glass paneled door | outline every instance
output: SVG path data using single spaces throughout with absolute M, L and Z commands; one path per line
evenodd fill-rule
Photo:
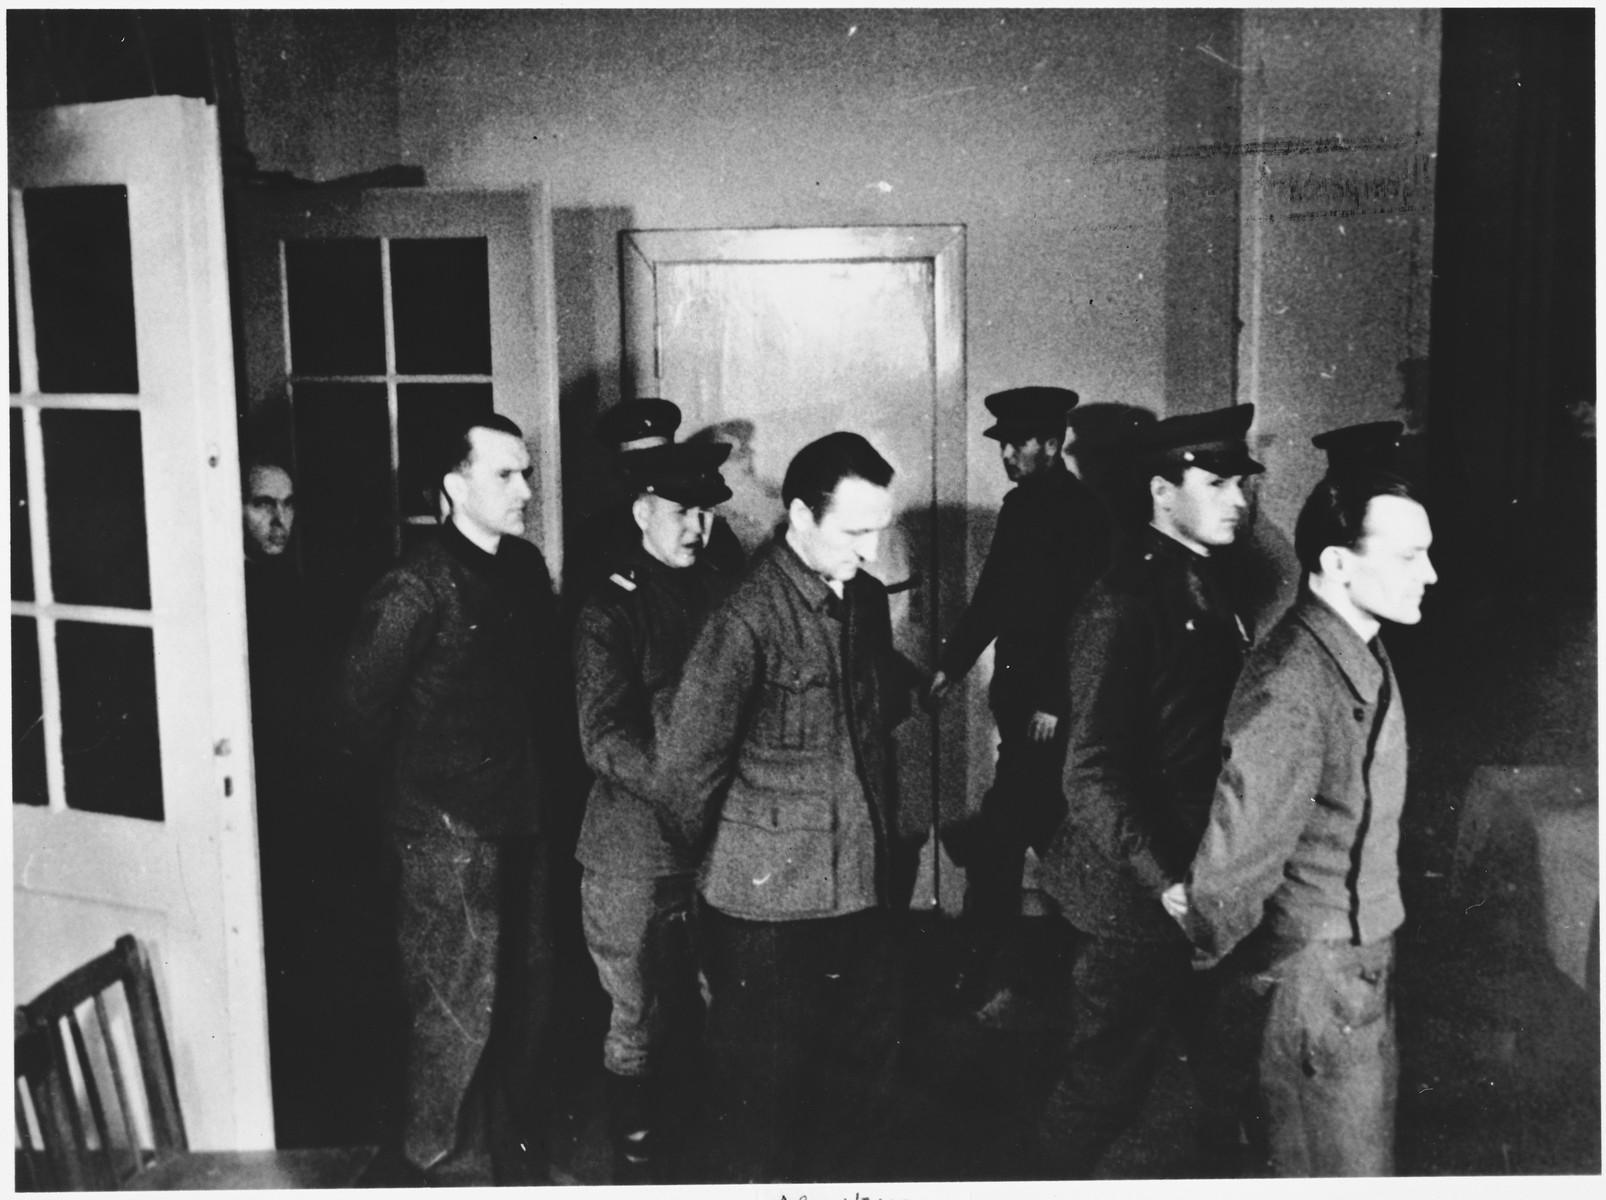
M 526 536 L 539 543 L 555 574 L 561 568 L 556 381 L 548 216 L 540 189 L 501 192 L 376 189 L 364 191 L 275 192 L 238 196 L 251 429 L 274 449 L 290 451 L 297 480 L 299 546 L 309 591 L 337 637 L 374 579 L 439 517 L 433 483 L 444 438 L 463 416 L 495 409 L 523 428 L 538 472 Z
M 133 932 L 150 950 L 169 1032 L 180 1099 L 196 1149 L 272 1146 L 245 643 L 240 503 L 216 114 L 201 101 L 164 97 L 9 114 L 9 346 L 12 614 L 14 981 L 19 1001 Z

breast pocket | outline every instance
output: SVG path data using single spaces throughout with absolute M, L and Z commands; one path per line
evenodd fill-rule
M 831 731 L 832 713 L 829 677 L 822 669 L 783 668 L 765 680 L 762 717 L 757 730 L 759 744 L 770 748 L 792 750 L 816 748 L 826 741 Z

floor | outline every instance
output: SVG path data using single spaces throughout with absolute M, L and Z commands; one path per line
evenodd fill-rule
M 1496 977 L 1471 957 L 1458 972 L 1453 958 L 1424 949 L 1420 929 L 1410 926 L 1402 937 L 1398 1020 L 1402 1057 L 1397 1165 L 1401 1175 L 1599 1174 L 1601 1166 L 1599 1006 L 1567 978 L 1535 961 Z M 909 1035 L 895 1123 L 885 1142 L 885 1178 L 910 1181 L 1026 1179 L 1027 1135 L 1054 1079 L 1063 1034 L 1070 947 L 1053 918 L 1035 918 L 1026 924 L 1042 965 L 1008 1029 L 985 1029 L 949 1000 L 954 954 L 953 922 L 934 918 L 910 926 L 912 992 Z M 1114 1180 L 1188 1179 L 1197 1173 L 1191 1156 L 1192 1085 L 1181 1052 L 1172 1053 L 1141 1118 L 1108 1154 L 1097 1177 Z M 611 1183 L 598 1070 L 582 1069 L 556 1159 L 566 1181 L 583 1184 Z M 595 1008 L 581 1020 L 576 1046 L 599 1040 L 606 1009 Z

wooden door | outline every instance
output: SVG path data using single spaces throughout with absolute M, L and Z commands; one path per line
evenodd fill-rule
M 10 427 L 11 445 L 14 984 L 23 1000 L 132 932 L 148 946 L 170 1036 L 180 1103 L 196 1149 L 272 1146 L 251 739 L 247 688 L 240 496 L 216 110 L 197 100 L 159 97 L 10 114 Z
M 711 432 L 736 446 L 725 472 L 735 494 L 724 510 L 749 547 L 782 519 L 779 488 L 787 464 L 801 445 L 836 429 L 863 433 L 895 467 L 896 524 L 873 571 L 890 588 L 896 646 L 912 661 L 928 670 L 936 660 L 938 632 L 963 605 L 963 560 L 943 548 L 962 546 L 965 482 L 963 226 L 915 227 L 626 232 L 622 237 L 625 356 L 624 395 L 663 395 L 683 408 L 682 437 Z M 964 714 L 953 705 L 937 720 L 918 715 L 897 730 L 904 833 L 929 833 L 939 802 L 947 812 L 964 811 Z M 943 880 L 928 839 L 915 904 L 953 903 L 956 879 Z
M 549 216 L 541 187 L 505 191 L 390 189 L 267 192 L 237 196 L 237 228 L 251 429 L 273 450 L 290 455 L 297 479 L 299 545 L 308 586 L 338 632 L 374 581 L 414 539 L 426 535 L 437 521 L 430 476 L 442 439 L 464 414 L 496 410 L 522 426 L 537 471 L 526 536 L 540 545 L 556 578 L 562 565 L 558 422 Z

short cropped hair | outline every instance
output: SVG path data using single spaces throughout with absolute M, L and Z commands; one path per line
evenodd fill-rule
M 1378 470 L 1362 470 L 1329 475 L 1319 483 L 1304 503 L 1296 521 L 1294 543 L 1297 558 L 1304 571 L 1311 574 L 1321 573 L 1320 556 L 1330 545 L 1356 551 L 1366 534 L 1365 520 L 1371 501 L 1380 496 L 1394 496 L 1422 503 L 1409 482 L 1398 475 Z
M 817 521 L 823 518 L 841 481 L 846 478 L 860 478 L 877 487 L 889 487 L 895 471 L 868 440 L 856 433 L 838 431 L 818 439 L 799 450 L 789 464 L 782 485 L 782 501 L 789 509 L 793 500 L 802 500 Z
M 253 473 L 259 470 L 277 470 L 283 473 L 294 483 L 294 475 L 285 462 L 273 457 L 254 456 L 248 458 L 242 463 L 241 472 L 242 495 L 247 494 L 251 486 L 251 480 Z
M 443 446 L 440 469 L 436 477 L 437 486 L 446 474 L 461 471 L 469 465 L 473 456 L 472 429 L 479 428 L 510 434 L 522 442 L 524 436 L 519 426 L 506 416 L 495 413 L 477 415 L 468 419 L 458 426 L 452 438 Z

